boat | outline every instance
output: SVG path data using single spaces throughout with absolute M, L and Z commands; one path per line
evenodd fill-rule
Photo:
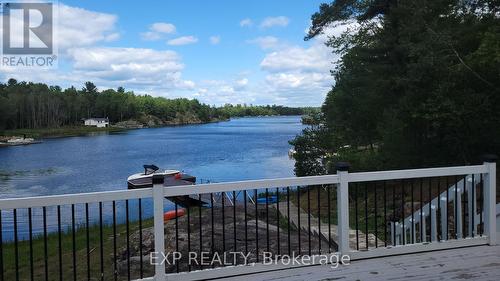
M 131 189 L 153 187 L 152 179 L 154 175 L 163 175 L 165 178 L 164 182 L 164 186 L 189 185 L 196 184 L 196 177 L 186 174 L 177 170 L 160 170 L 160 168 L 155 165 L 143 165 L 144 169 L 144 173 L 137 173 L 132 175 L 127 178 L 128 188 Z
M 143 165 L 144 171 L 143 173 L 138 173 L 131 175 L 127 178 L 128 189 L 132 189 L 153 187 L 153 176 L 159 175 L 164 176 L 164 186 L 188 186 L 195 185 L 196 181 L 196 177 L 176 170 L 163 170 L 155 165 Z M 186 208 L 197 206 L 203 206 L 208 204 L 197 197 L 193 197 L 187 196 L 182 196 L 166 197 L 167 199 L 180 206 Z

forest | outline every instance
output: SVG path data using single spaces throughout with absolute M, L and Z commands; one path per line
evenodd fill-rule
M 108 89 L 100 91 L 92 82 L 86 82 L 83 88 L 79 90 L 74 87 L 63 89 L 58 86 L 49 86 L 43 83 L 19 82 L 14 79 L 9 79 L 6 84 L 0 82 L 0 130 L 55 128 L 67 126 L 77 126 L 82 124 L 82 119 L 92 117 L 108 117 L 111 123 L 129 120 L 143 120 L 149 118 L 154 118 L 167 122 L 174 123 L 178 120 L 187 123 L 201 123 L 228 119 L 233 117 L 269 115 L 299 115 L 306 111 L 306 108 L 293 108 L 281 106 L 227 105 L 219 107 L 204 104 L 195 99 L 178 98 L 172 99 L 147 95 L 138 95 L 121 87 L 117 89 Z
M 322 4 L 312 18 L 312 23 L 305 41 L 323 34 L 329 37 L 327 44 L 340 58 L 332 71 L 335 83 L 325 99 L 320 115 L 316 116 L 313 124 L 291 142 L 297 150 L 295 171 L 298 176 L 334 173 L 333 163 L 340 161 L 350 161 L 354 170 L 373 170 L 411 168 L 469 164 L 478 162 L 482 153 L 500 153 L 500 22 L 498 1 L 488 0 L 429 0 L 409 1 L 387 0 L 340 0 L 327 4 Z M 332 28 L 345 29 L 340 36 L 328 35 L 327 30 Z

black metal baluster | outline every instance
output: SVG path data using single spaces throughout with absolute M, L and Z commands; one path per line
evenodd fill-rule
M 484 225 L 483 224 L 483 213 L 484 201 L 483 194 L 484 189 L 483 174 L 480 174 L 480 182 L 479 195 L 480 193 L 479 203 L 478 205 L 480 209 L 479 210 L 479 220 L 480 218 L 479 225 L 479 236 L 482 237 Z
M 127 200 L 125 200 L 126 208 L 126 238 L 127 258 L 127 280 L 131 280 L 130 261 L 130 231 L 129 212 L 129 201 Z
M 114 274 L 113 272 L 114 280 L 116 281 L 118 277 L 117 260 L 117 243 L 116 224 L 116 202 L 114 201 L 112 201 L 113 222 L 113 262 Z
M 243 192 L 244 201 L 243 199 L 244 207 L 244 218 L 245 236 L 245 255 L 249 254 L 248 253 L 248 231 L 247 214 L 247 192 L 245 189 Z
M 179 216 L 178 209 L 178 205 L 179 204 L 175 203 L 175 233 L 176 237 L 175 242 L 176 252 L 179 253 L 179 235 L 178 216 Z M 179 273 L 180 269 L 180 264 L 178 261 L 174 264 L 176 265 L 176 272 Z M 212 245 L 213 243 L 213 205 L 212 207 Z M 212 246 L 212 254 L 213 252 L 213 244 Z
M 414 210 L 414 183 L 413 178 L 410 182 L 411 186 L 410 185 L 411 193 L 411 220 L 412 218 L 411 227 L 411 232 L 412 244 L 416 243 L 415 242 L 415 229 Z
M 58 230 L 58 242 L 59 260 L 59 279 L 62 281 L 63 279 L 62 259 L 62 241 L 61 232 L 62 234 L 61 225 L 61 212 L 59 204 L 57 207 L 57 212 Z
M 258 206 L 257 201 L 258 191 L 256 190 L 254 190 L 255 195 L 254 193 L 255 199 L 254 198 L 255 206 L 255 233 L 256 255 L 256 262 L 260 261 L 259 260 L 259 245 L 258 240 L 259 242 L 258 227 Z
M 15 275 L 16 281 L 19 281 L 19 256 L 18 241 L 18 237 L 17 218 L 17 209 L 13 209 L 13 219 L 14 237 L 15 257 Z
M 429 185 L 428 189 L 429 201 L 429 239 L 430 237 L 429 241 L 432 242 L 432 178 L 429 178 Z M 439 198 L 438 199 L 439 201 Z M 436 230 L 437 232 L 437 229 Z
M 234 251 L 237 252 L 237 240 L 236 224 L 237 226 L 236 219 L 236 193 L 233 189 L 232 193 L 233 197 L 233 239 Z M 233 263 L 237 261 L 233 259 Z
M 143 279 L 143 247 L 142 240 L 143 242 L 142 233 L 142 228 L 143 230 L 142 221 L 142 200 L 140 197 L 138 200 L 138 209 L 139 215 L 138 213 L 139 225 L 139 244 L 140 272 L 140 278 Z
M 48 281 L 49 276 L 48 273 L 48 251 L 47 232 L 47 214 L 45 205 L 42 209 L 43 213 L 43 228 L 44 248 L 44 266 L 45 280 Z
M 328 205 L 327 203 L 328 213 L 328 253 L 331 253 L 331 204 L 330 199 L 331 201 L 331 187 L 329 184 L 327 187 L 327 199 Z
M 468 196 L 468 192 L 466 187 L 467 181 L 467 175 L 464 176 L 463 185 L 463 197 L 461 198 L 462 202 L 462 227 L 463 225 L 462 232 L 462 238 L 466 238 L 467 237 L 466 218 L 466 209 L 468 213 L 468 204 L 467 200 Z
M 30 262 L 30 274 L 31 280 L 34 280 L 34 271 L 33 252 L 33 237 L 32 218 L 32 209 L 28 207 L 29 230 L 29 242 Z M 1 240 L 0 242 L 1 244 Z
M 355 219 L 356 237 L 356 250 L 359 250 L 359 234 L 358 215 L 358 185 L 356 182 L 354 185 L 355 192 L 354 196 L 355 210 Z
M 279 203 L 280 202 L 279 197 L 279 188 L 276 188 L 276 192 L 277 200 L 276 198 L 277 203 L 276 206 L 277 212 L 276 217 L 277 215 L 277 252 L 279 256 L 280 254 L 280 220 Z
M 420 224 L 419 222 L 420 230 L 420 241 L 422 244 L 423 240 L 423 230 L 424 232 L 423 225 L 423 206 L 424 208 L 423 201 L 423 178 L 420 178 L 420 215 Z
M 222 206 L 222 238 L 223 254 L 225 254 L 226 247 L 225 246 L 226 239 L 225 238 L 225 196 L 224 198 L 225 194 L 226 193 L 222 192 L 221 200 Z M 188 213 L 189 215 L 189 212 Z
M 215 247 L 214 242 L 215 244 L 214 229 L 214 204 L 213 193 L 210 193 L 211 209 L 211 253 L 213 257 L 215 251 Z M 177 252 L 178 250 L 178 237 L 177 226 L 176 228 L 176 234 Z M 176 205 L 176 211 L 177 209 L 177 203 Z M 212 267 L 214 267 L 214 264 L 212 264 Z
M 190 234 L 191 236 L 190 216 L 190 209 L 191 209 L 188 205 L 186 209 L 187 213 L 187 245 L 188 255 L 190 254 L 191 250 L 191 239 Z M 190 273 L 191 269 L 191 265 L 189 261 L 188 263 L 188 270 Z M 223 225 L 224 223 L 224 217 L 223 219 Z
M 308 253 L 310 257 L 312 253 L 311 244 L 311 218 L 310 199 L 310 186 L 308 186 L 307 189 L 307 203 L 308 221 Z
M 3 228 L 2 215 L 2 211 L 0 208 L 0 280 L 3 281 L 4 281 L 4 268 L 3 251 Z M 46 241 L 46 238 L 44 237 L 45 238 L 44 240 Z
M 2 222 L 2 211 L 0 208 L 0 280 L 3 281 L 4 281 L 4 268 L 3 251 L 3 227 Z
M 76 257 L 76 237 L 75 233 L 76 229 L 75 222 L 75 206 L 73 203 L 71 206 L 71 211 L 72 223 L 71 228 L 72 226 L 72 243 L 73 271 L 73 277 L 74 281 L 78 280 L 77 279 Z
M 321 236 L 322 238 L 321 231 L 321 215 L 320 211 L 321 207 L 320 194 L 321 187 L 318 186 L 317 189 L 318 210 L 318 244 L 318 251 L 320 255 L 321 253 Z
M 404 246 L 406 242 L 405 240 L 406 236 L 405 223 L 405 201 L 405 184 L 404 180 L 401 180 L 401 202 L 402 226 L 402 243 Z
M 458 187 L 457 176 L 454 177 L 455 183 L 454 208 L 455 213 L 454 218 L 455 238 L 456 239 L 458 239 L 458 208 L 457 203 L 459 199 L 458 198 Z
M 393 245 L 396 246 L 396 220 L 396 186 L 397 185 L 393 184 L 393 193 L 392 191 L 393 199 L 393 208 L 392 213 L 393 219 L 392 217 L 393 223 Z
M 387 199 L 386 181 L 383 181 L 383 190 L 384 198 L 383 202 L 384 206 L 384 246 L 387 247 L 387 228 L 388 224 L 387 219 L 387 202 L 386 197 Z
M 100 242 L 99 240 L 100 246 L 100 270 L 101 280 L 104 281 L 104 261 L 103 242 L 103 218 L 102 213 L 103 207 L 102 202 L 99 202 L 99 236 Z M 127 251 L 128 253 L 128 249 L 127 247 Z
M 368 183 L 366 183 L 364 184 L 365 190 L 365 199 L 364 197 L 365 205 L 365 242 L 366 250 L 370 249 L 369 248 L 368 233 L 369 232 L 368 225 Z
M 290 242 L 291 244 L 290 226 L 290 188 L 291 187 L 287 186 L 287 241 L 288 253 L 290 256 L 291 252 L 291 247 Z
M 374 214 L 375 232 L 375 247 L 378 248 L 378 229 L 377 212 L 377 207 L 378 209 L 377 202 L 378 201 L 377 194 L 377 188 L 378 186 L 376 182 L 374 184 Z
M 201 260 L 202 253 L 203 247 L 203 242 L 202 238 L 203 234 L 202 225 L 202 208 L 201 204 L 198 207 L 199 226 L 199 252 L 200 262 Z M 198 196 L 198 200 L 201 202 L 202 202 L 202 197 L 200 193 Z M 201 265 L 201 262 L 200 263 Z
M 449 179 L 450 178 L 446 177 L 446 204 L 445 208 L 446 212 L 446 217 L 444 218 L 446 222 L 446 240 L 450 239 L 449 238 L 448 236 L 449 230 L 449 219 L 448 221 L 449 214 L 448 210 L 449 202 Z
M 267 252 L 270 252 L 270 248 L 269 233 L 269 207 L 268 196 L 269 196 L 268 192 L 268 188 L 266 188 L 265 191 L 266 201 L 265 199 L 266 215 L 266 246 Z
M 87 251 L 86 252 L 87 270 L 87 280 L 90 281 L 90 248 L 89 229 L 89 207 L 88 203 L 85 203 L 86 225 L 86 247 Z
M 441 222 L 441 183 L 441 178 L 438 178 L 438 186 L 437 184 L 438 192 L 437 200 L 438 202 L 438 207 L 436 210 L 436 229 L 437 235 L 435 236 L 439 237 L 438 240 L 438 241 L 444 239 L 444 237 L 440 237 L 440 230 L 439 232 L 440 227 L 443 228 L 443 226 Z M 439 218 L 438 220 L 438 216 L 439 214 Z
M 300 215 L 300 186 L 297 186 L 297 215 L 298 233 L 298 250 L 300 256 L 301 254 L 301 232 Z
M 471 216 L 472 226 L 472 237 L 474 237 L 474 233 L 476 232 L 476 228 L 474 222 L 476 212 L 475 201 L 475 195 L 476 187 L 475 180 L 475 176 L 476 175 L 472 174 L 472 178 L 471 195 L 471 205 L 472 214 L 468 214 Z

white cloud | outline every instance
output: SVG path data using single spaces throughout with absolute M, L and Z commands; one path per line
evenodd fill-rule
M 100 42 L 107 41 L 105 42 L 113 41 L 119 38 L 119 34 L 115 30 L 115 25 L 118 19 L 117 15 L 91 11 L 80 8 L 67 6 L 63 4 L 59 4 L 57 38 L 56 38 L 59 50 L 63 52 L 68 49 L 74 47 L 78 47 L 89 46 Z
M 170 23 L 158 22 L 153 24 L 152 24 L 150 28 L 151 30 L 156 32 L 170 34 L 175 33 L 176 29 L 176 27 L 172 24 Z
M 87 80 L 96 81 L 96 84 L 107 85 L 114 87 L 121 86 L 142 88 L 149 89 L 190 89 L 194 87 L 194 82 L 181 79 L 181 72 L 184 67 L 178 54 L 173 51 L 159 51 L 150 49 L 132 48 L 94 47 L 92 48 L 80 48 L 71 50 L 70 55 L 74 63 L 74 72 L 79 74 L 79 76 Z
M 253 21 L 249 18 L 246 18 L 240 21 L 240 26 L 243 27 L 249 27 L 253 25 Z
M 265 55 L 260 64 L 262 70 L 267 72 L 262 90 L 261 91 L 268 94 L 277 103 L 292 105 L 308 105 L 317 106 L 323 102 L 326 94 L 334 83 L 334 80 L 329 71 L 335 67 L 335 63 L 338 59 L 338 56 L 332 53 L 330 48 L 324 45 L 329 35 L 336 34 L 340 34 L 342 30 L 338 28 L 327 28 L 324 34 L 310 41 L 310 45 L 305 47 L 296 45 L 278 44 L 274 46 L 275 40 L 265 40 L 255 41 L 272 50 Z M 271 44 L 262 44 L 267 42 Z
M 239 86 L 246 86 L 248 84 L 248 80 L 247 78 L 243 78 L 241 79 L 236 81 L 236 84 Z
M 141 33 L 141 37 L 143 40 L 152 41 L 158 40 L 161 39 L 162 35 L 156 32 L 148 31 L 149 32 L 145 32 Z
M 333 57 L 329 49 L 321 44 L 316 44 L 308 48 L 305 48 L 296 46 L 287 48 L 283 50 L 271 52 L 263 59 L 260 65 L 262 69 L 271 72 L 301 71 L 304 72 L 328 72 L 332 67 L 332 63 Z
M 150 26 L 148 31 L 141 33 L 142 40 L 146 40 L 153 41 L 161 39 L 166 34 L 172 34 L 176 32 L 176 26 L 170 23 L 160 22 L 156 22 L 158 23 L 154 23 Z
M 221 40 L 220 36 L 216 35 L 218 36 L 212 36 L 208 39 L 210 39 L 210 43 L 214 45 L 216 45 L 220 43 L 220 38 Z
M 262 37 L 258 37 L 254 39 L 251 40 L 247 40 L 247 43 L 254 44 L 258 45 L 260 48 L 265 49 L 270 49 L 278 47 L 280 42 L 279 42 L 278 38 L 271 36 L 266 36 Z
M 167 44 L 170 45 L 174 46 L 192 44 L 198 42 L 198 40 L 196 37 L 192 36 L 183 36 L 181 37 L 180 37 L 167 41 Z
M 260 25 L 261 28 L 268 28 L 276 26 L 284 27 L 288 25 L 290 21 L 289 18 L 288 18 L 284 16 L 278 16 L 276 17 L 268 17 L 263 20 Z
M 242 90 L 246 89 L 247 86 L 249 82 L 248 78 L 243 78 L 236 80 L 234 83 L 234 88 L 237 90 Z

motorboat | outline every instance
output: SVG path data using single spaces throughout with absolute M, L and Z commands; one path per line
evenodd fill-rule
M 127 178 L 128 187 L 129 189 L 146 188 L 153 186 L 153 176 L 158 176 L 156 175 L 164 176 L 164 186 L 191 186 L 196 184 L 196 177 L 177 170 L 163 170 L 155 165 L 143 165 L 144 169 L 144 173 L 137 173 L 132 175 Z M 196 197 L 186 195 L 184 196 L 165 197 L 169 200 L 183 207 L 203 206 L 208 204 Z
M 144 169 L 144 173 L 137 173 L 132 175 L 127 178 L 128 188 L 131 189 L 151 187 L 153 186 L 152 179 L 154 175 L 163 175 L 165 178 L 164 182 L 164 186 L 190 185 L 196 184 L 196 177 L 187 174 L 176 170 L 162 170 L 155 165 L 143 165 Z

